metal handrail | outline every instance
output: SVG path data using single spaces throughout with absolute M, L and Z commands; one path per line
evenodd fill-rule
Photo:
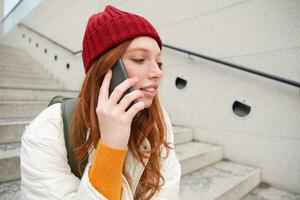
M 222 60 L 214 58 L 201 54 L 200 54 L 186 50 L 176 47 L 167 44 L 163 44 L 164 47 L 190 55 L 197 57 L 199 57 L 213 62 L 225 65 L 226 66 L 230 67 L 244 71 L 261 76 L 274 80 L 291 85 L 295 86 L 299 88 L 300 88 L 300 83 L 295 81 L 284 78 L 277 76 L 273 75 L 263 72 L 255 70 L 236 64 Z
M 43 38 L 49 41 L 57 46 L 58 46 L 63 49 L 74 55 L 78 54 L 82 52 L 82 50 L 78 51 L 73 51 L 70 49 L 62 45 L 48 37 L 42 34 L 26 25 L 22 23 L 19 23 L 18 25 L 19 27 L 23 27 L 27 29 L 32 32 L 33 32 Z
M 295 81 L 284 78 L 259 71 L 255 70 L 236 64 L 208 56 L 183 49 L 166 44 L 163 44 L 164 47 L 190 55 L 197 57 L 217 63 L 222 64 L 229 67 L 244 71 L 267 78 L 281 82 L 287 84 L 300 88 L 300 83 Z M 49 41 L 54 44 L 62 48 L 72 54 L 75 55 L 82 52 L 82 50 L 77 51 L 73 51 L 44 35 L 33 29 L 22 23 L 19 23 L 18 26 L 21 26 L 35 33 Z

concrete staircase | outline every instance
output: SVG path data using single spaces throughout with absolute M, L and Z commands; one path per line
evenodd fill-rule
M 65 90 L 63 85 L 56 80 L 40 65 L 25 52 L 16 48 L 8 46 L 0 45 L 0 199 L 21 199 L 20 194 L 20 162 L 19 158 L 20 146 L 20 140 L 23 132 L 26 125 L 47 106 L 50 99 L 56 95 L 61 95 L 73 97 L 77 96 L 78 91 L 71 91 Z
M 69 96 L 76 96 L 76 92 L 68 91 L 63 90 L 63 86 L 54 80 L 35 62 L 23 51 L 10 47 L 4 46 L 0 46 L 0 68 L 7 70 L 2 74 L 2 69 L 0 75 L 0 170 L 0 199 L 16 200 L 21 199 L 20 194 L 20 162 L 19 158 L 20 144 L 20 140 L 26 124 L 30 123 L 33 117 L 46 107 L 50 98 L 58 94 Z M 176 152 L 181 164 L 182 171 L 181 190 L 181 199 L 229 200 L 242 199 L 246 200 L 291 199 L 299 199 L 299 196 L 287 193 L 268 187 L 257 187 L 260 182 L 260 169 L 232 162 L 223 158 L 223 147 L 196 141 L 194 141 L 193 129 L 188 127 L 173 126 L 175 137 Z M 33 75 L 38 77 L 37 73 L 46 79 L 40 82 L 34 83 L 29 79 L 34 79 Z M 20 83 L 14 74 L 22 75 L 24 71 L 31 71 L 25 75 Z M 45 80 L 50 80 L 44 88 Z M 2 60 L 6 64 L 2 66 Z M 28 80 L 28 86 L 26 81 L 22 82 L 24 80 Z

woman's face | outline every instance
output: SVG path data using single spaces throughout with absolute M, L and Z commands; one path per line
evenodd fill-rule
M 129 78 L 138 77 L 138 82 L 132 87 L 136 90 L 141 90 L 145 97 L 137 99 L 145 104 L 145 108 L 150 107 L 152 103 L 154 97 L 157 93 L 158 86 L 163 75 L 161 67 L 161 51 L 156 41 L 150 37 L 142 36 L 143 37 L 138 37 L 133 40 L 122 57 Z

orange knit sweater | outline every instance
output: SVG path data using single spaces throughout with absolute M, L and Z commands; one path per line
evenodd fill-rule
M 121 196 L 122 172 L 123 166 L 128 149 L 127 147 L 120 149 L 110 147 L 106 145 L 99 141 L 99 143 L 89 171 L 89 178 L 92 185 L 102 194 L 109 200 L 120 200 Z

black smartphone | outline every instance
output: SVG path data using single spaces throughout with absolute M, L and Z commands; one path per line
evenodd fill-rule
M 122 59 L 123 58 L 119 58 L 117 62 L 112 66 L 112 78 L 110 84 L 109 91 L 109 95 L 111 95 L 111 94 L 115 88 L 117 86 L 121 83 L 127 79 L 128 79 L 128 77 L 124 63 Z M 135 90 L 131 87 L 126 91 L 124 93 L 118 103 L 119 103 L 124 96 L 129 93 Z M 133 104 L 138 102 L 138 100 L 134 100 L 126 109 L 126 112 Z

